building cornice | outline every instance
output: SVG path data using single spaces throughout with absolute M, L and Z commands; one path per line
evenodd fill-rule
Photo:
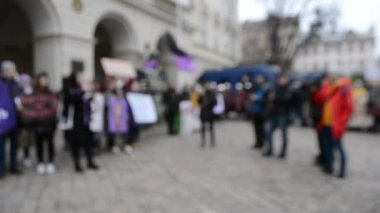
M 137 0 L 139 1 L 133 0 L 116 0 L 120 2 L 120 3 L 127 4 L 132 7 L 141 11 L 141 12 L 148 13 L 148 14 L 157 18 L 165 22 L 174 26 L 176 25 L 176 21 L 175 12 L 174 14 L 168 13 L 164 11 L 159 9 L 152 4 L 145 1 Z

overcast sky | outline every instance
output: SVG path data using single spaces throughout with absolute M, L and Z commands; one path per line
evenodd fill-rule
M 331 0 L 329 1 L 337 3 L 340 8 L 341 14 L 339 22 L 340 28 L 347 29 L 351 29 L 363 32 L 368 31 L 371 26 L 374 26 L 377 33 L 377 40 L 380 40 L 380 0 Z M 256 0 L 239 0 L 239 17 L 240 21 L 251 20 L 256 20 L 265 18 L 265 10 L 263 6 Z M 377 55 L 380 55 L 380 45 L 378 45 Z M 380 42 L 376 42 L 379 44 Z M 327 1 L 329 0 L 322 0 Z

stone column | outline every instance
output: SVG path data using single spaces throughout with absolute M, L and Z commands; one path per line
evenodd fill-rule
M 40 36 L 35 38 L 34 39 L 34 69 L 37 74 L 43 71 L 47 72 L 49 75 L 49 84 L 52 89 L 56 91 L 61 88 L 61 80 L 63 71 L 62 68 L 62 55 L 60 38 L 56 36 Z

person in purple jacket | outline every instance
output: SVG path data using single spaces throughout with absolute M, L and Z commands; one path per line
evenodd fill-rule
M 20 175 L 22 172 L 18 169 L 17 160 L 18 143 L 17 138 L 18 133 L 17 122 L 17 106 L 20 106 L 20 102 L 18 96 L 21 94 L 22 90 L 21 88 L 15 80 L 17 75 L 16 66 L 13 62 L 9 61 L 4 61 L 1 65 L 2 73 L 0 81 L 1 86 L 0 90 L 0 178 L 3 178 L 6 174 L 7 170 L 6 165 L 6 157 L 5 152 L 6 142 L 9 138 L 10 144 L 10 160 L 9 173 L 16 175 Z

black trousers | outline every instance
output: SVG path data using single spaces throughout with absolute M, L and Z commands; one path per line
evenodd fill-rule
M 54 135 L 51 131 L 51 133 L 42 133 L 36 132 L 35 135 L 36 145 L 36 149 L 38 161 L 39 163 L 43 163 L 45 162 L 44 157 L 45 151 L 47 147 L 48 158 L 48 162 L 53 164 L 55 156 L 55 151 L 54 138 L 53 140 Z
M 120 147 L 124 147 L 126 145 L 131 145 L 131 143 L 129 139 L 129 133 L 107 133 L 107 150 L 112 151 L 112 150 L 115 145 L 119 145 Z M 122 141 L 121 144 L 116 144 L 116 140 L 118 136 L 120 137 Z
M 107 133 L 107 150 L 112 151 L 113 146 L 114 148 L 115 142 L 115 135 L 112 133 Z
M 324 145 L 323 138 L 324 140 L 323 132 L 324 131 L 320 130 L 317 129 L 316 131 L 317 135 L 317 139 L 319 151 L 319 153 L 316 158 L 315 161 L 316 164 L 321 166 L 324 165 L 325 154 L 324 151 Z
M 169 135 L 173 135 L 177 134 L 176 130 L 175 129 L 175 122 L 176 114 L 172 113 L 166 115 L 167 129 Z
M 86 129 L 76 130 L 72 131 L 70 137 L 70 141 L 72 153 L 75 168 L 80 166 L 81 151 L 84 151 L 85 155 L 87 159 L 87 162 L 89 165 L 93 163 L 93 154 L 92 150 L 93 140 L 94 140 L 93 135 L 88 128 Z
M 256 147 L 263 147 L 265 139 L 265 119 L 261 116 L 253 116 L 253 123 L 255 135 L 256 139 L 255 144 Z
M 210 140 L 211 146 L 215 146 L 216 144 L 215 137 L 214 124 L 214 120 L 212 119 L 206 119 L 208 120 L 202 119 L 201 122 L 201 145 L 202 147 L 206 146 L 206 135 L 207 129 L 206 127 L 207 125 L 210 132 Z

